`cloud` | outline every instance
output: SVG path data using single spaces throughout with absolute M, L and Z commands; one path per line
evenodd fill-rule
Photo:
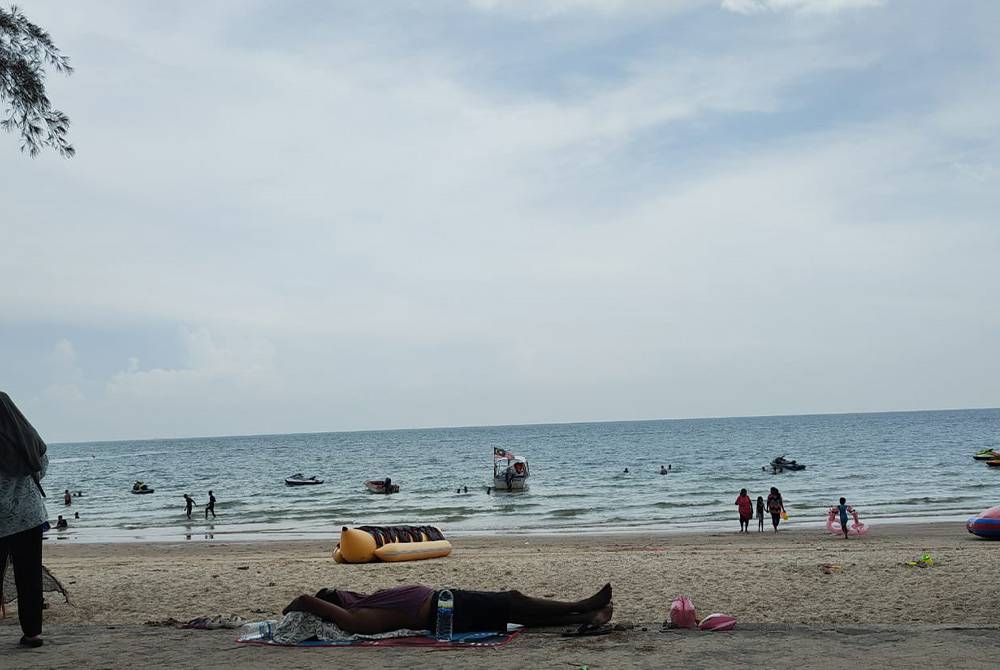
M 808 14 L 831 14 L 847 10 L 866 9 L 881 7 L 885 5 L 885 0 L 722 0 L 722 9 L 742 14 L 756 14 L 770 12 L 790 12 Z
M 900 407 L 951 404 L 954 372 L 990 356 L 980 337 L 996 324 L 987 289 L 999 280 L 988 260 L 996 251 L 997 99 L 980 85 L 997 75 L 996 47 L 975 26 L 993 25 L 986 15 L 953 25 L 923 5 L 900 16 L 873 11 L 861 25 L 837 21 L 746 21 L 705 3 L 482 3 L 397 9 L 215 4 L 165 11 L 154 5 L 37 5 L 37 15 L 79 66 L 73 78 L 52 80 L 52 98 L 72 115 L 78 156 L 71 161 L 0 154 L 0 176 L 13 194 L 0 221 L 0 267 L 19 287 L 0 294 L 3 377 L 39 401 L 34 406 L 66 438 L 177 435 Z M 730 3 L 725 9 L 814 14 L 860 3 Z M 965 398 L 993 399 L 981 372 L 965 374 Z M 43 336 L 12 338 L 8 324 Z

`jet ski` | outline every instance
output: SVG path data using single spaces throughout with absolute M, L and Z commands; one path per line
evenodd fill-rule
M 286 477 L 284 481 L 287 486 L 295 486 L 316 485 L 321 484 L 325 481 L 316 477 L 317 476 L 306 477 L 301 473 L 297 473 L 289 477 Z
M 770 464 L 774 471 L 800 471 L 806 469 L 806 466 L 802 464 L 798 464 L 795 460 L 786 459 L 784 456 L 780 456 L 773 459 Z

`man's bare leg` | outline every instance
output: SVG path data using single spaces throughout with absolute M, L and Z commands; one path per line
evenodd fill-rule
M 607 584 L 592 597 L 577 601 L 558 601 L 528 596 L 518 591 L 511 591 L 511 616 L 514 621 L 520 623 L 520 618 L 538 618 L 591 613 L 604 607 L 611 602 L 612 594 L 611 584 Z

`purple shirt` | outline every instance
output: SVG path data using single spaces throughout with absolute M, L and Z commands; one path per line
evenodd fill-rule
M 346 609 L 367 608 L 408 610 L 416 613 L 425 602 L 434 594 L 436 590 L 424 585 L 404 585 L 381 590 L 369 595 L 361 593 L 335 589 L 333 591 L 339 600 L 342 607 Z

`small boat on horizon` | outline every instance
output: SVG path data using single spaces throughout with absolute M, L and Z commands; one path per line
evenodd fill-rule
M 297 473 L 285 478 L 284 482 L 288 486 L 299 486 L 316 485 L 324 483 L 324 480 L 319 479 L 315 476 L 306 477 L 301 473 Z

